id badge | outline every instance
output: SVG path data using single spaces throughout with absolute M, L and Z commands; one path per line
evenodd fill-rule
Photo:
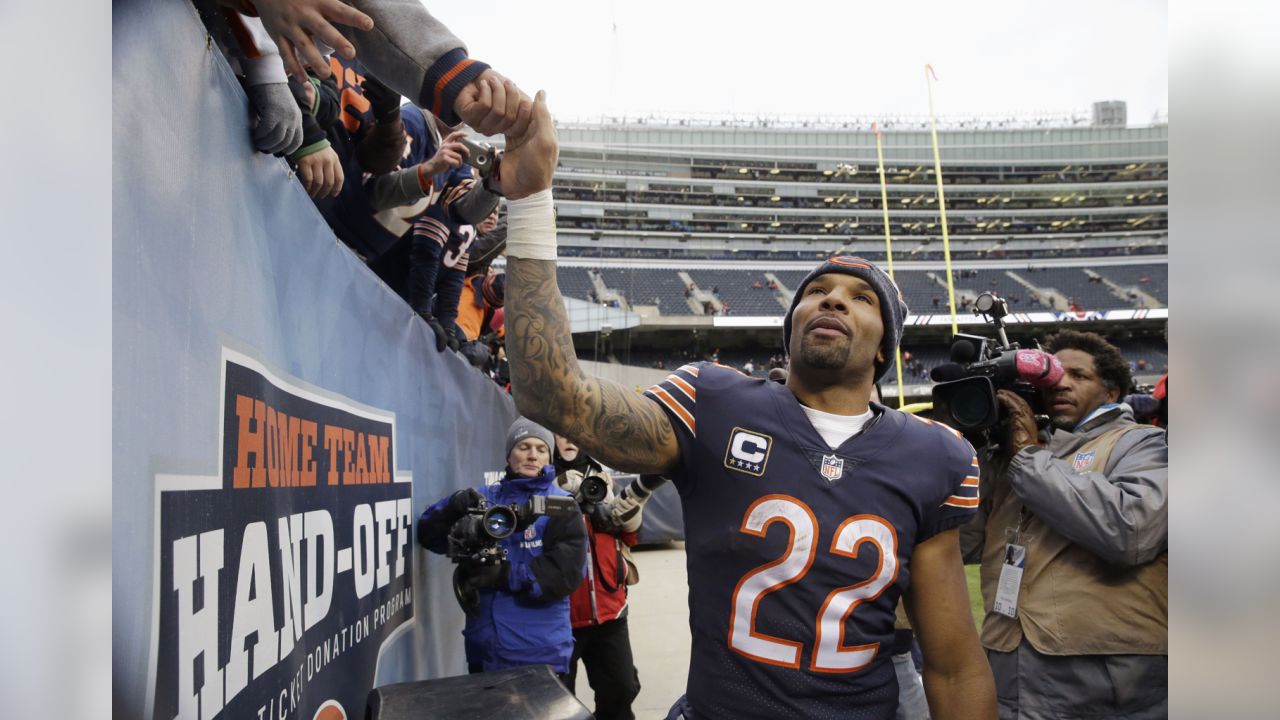
M 1006 550 L 999 577 L 993 605 L 994 611 L 1010 618 L 1017 618 L 1017 602 L 1026 559 L 1026 550 L 1024 546 L 1009 542 L 1006 546 Z

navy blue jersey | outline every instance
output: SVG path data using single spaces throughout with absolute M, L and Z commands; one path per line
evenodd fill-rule
M 708 362 L 684 366 L 645 393 L 666 411 L 680 441 L 681 465 L 671 479 L 681 493 L 684 513 L 692 642 L 687 698 L 697 718 L 790 717 L 817 718 L 893 718 L 899 692 L 888 650 L 894 638 L 895 606 L 910 583 L 909 561 L 915 545 L 970 520 L 978 504 L 978 468 L 973 447 L 952 429 L 872 403 L 874 418 L 863 430 L 833 451 L 813 428 L 795 396 L 784 386 Z

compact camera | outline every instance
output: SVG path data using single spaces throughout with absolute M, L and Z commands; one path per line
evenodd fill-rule
M 501 194 L 501 189 L 496 172 L 502 156 L 502 152 L 496 149 L 489 143 L 472 140 L 468 137 L 463 137 L 460 142 L 468 149 L 469 153 L 465 161 L 469 165 L 476 169 L 479 174 L 484 187 L 494 193 Z

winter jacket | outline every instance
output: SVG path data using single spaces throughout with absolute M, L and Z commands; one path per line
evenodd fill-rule
M 506 589 L 481 591 L 478 613 L 468 616 L 463 632 L 467 662 L 489 671 L 534 664 L 549 664 L 558 674 L 567 672 L 574 642 L 569 621 L 569 595 L 581 582 L 586 551 L 586 532 L 580 517 L 555 518 L 544 516 L 534 521 L 528 528 L 498 542 L 508 552 L 509 568 Z M 533 495 L 562 496 L 569 494 L 554 485 L 554 467 L 548 465 L 537 478 L 504 477 L 499 483 L 478 488 L 480 493 L 492 504 L 525 504 Z M 450 500 L 448 496 L 426 510 L 418 523 L 419 542 L 431 551 L 443 554 L 447 549 L 447 538 L 452 522 L 442 517 Z
M 1072 431 L 1055 431 L 1047 447 L 1024 447 L 1003 467 L 998 463 L 984 485 L 982 507 L 974 525 L 983 528 L 982 581 L 987 614 L 981 633 L 985 647 L 1006 652 L 1016 649 L 1024 636 L 1038 652 L 1051 655 L 1167 654 L 1167 519 L 1168 485 L 1167 448 L 1164 430 L 1134 423 L 1130 406 L 1120 404 L 1102 409 Z M 1017 528 L 1026 553 L 1016 620 L 994 612 L 992 606 L 1010 528 Z
M 610 511 L 614 498 L 612 477 L 597 463 L 587 457 L 584 462 L 571 464 L 559 460 L 557 467 L 561 472 L 557 477 L 557 483 L 568 492 L 575 492 L 585 475 L 599 475 L 609 482 L 609 493 L 594 515 L 583 514 L 589 538 L 586 574 L 582 583 L 571 596 L 571 623 L 574 628 L 594 626 L 625 616 L 627 608 L 626 566 L 622 554 L 623 544 L 629 547 L 637 544 L 636 532 L 625 532 L 614 522 Z

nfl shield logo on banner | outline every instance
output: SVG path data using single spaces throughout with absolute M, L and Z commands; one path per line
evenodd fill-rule
M 821 470 L 821 475 L 829 481 L 834 481 L 840 479 L 843 474 L 843 467 L 844 463 L 843 459 L 835 455 L 823 455 Z
M 1085 471 L 1091 466 L 1096 455 L 1095 451 L 1076 453 L 1073 464 L 1074 471 L 1078 473 Z

